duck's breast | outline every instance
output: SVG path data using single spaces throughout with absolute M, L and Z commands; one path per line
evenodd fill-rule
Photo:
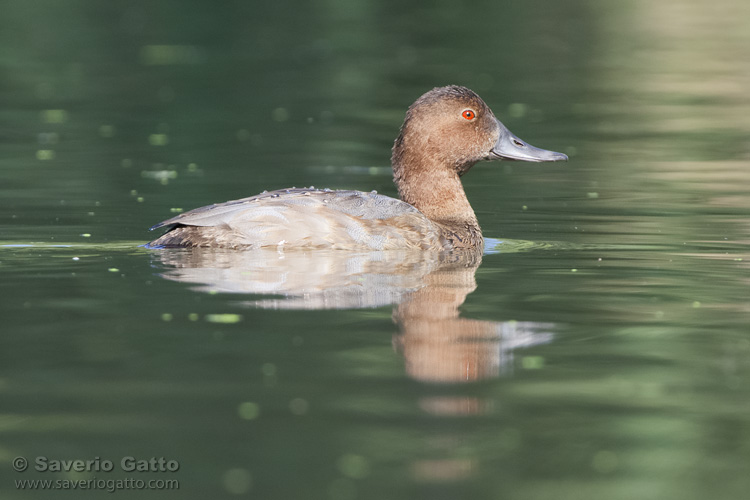
M 295 188 L 264 193 L 253 197 L 198 208 L 157 224 L 153 228 L 172 226 L 171 230 L 149 244 L 150 247 L 178 247 L 193 246 L 234 248 L 251 247 L 366 249 L 379 250 L 414 248 L 424 249 L 441 247 L 439 228 L 414 207 L 402 201 L 372 192 L 323 190 Z

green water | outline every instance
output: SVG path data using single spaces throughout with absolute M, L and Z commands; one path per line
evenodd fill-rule
M 434 498 L 733 500 L 747 497 L 750 450 L 750 70 L 750 6 L 741 0 L 457 2 L 116 2 L 13 2 L 4 5 L 0 23 L 0 490 L 2 498 L 100 498 L 110 494 L 100 491 L 20 491 L 17 480 L 178 480 L 179 491 L 117 491 L 120 498 L 399 499 Z M 485 163 L 464 176 L 466 190 L 490 244 L 481 261 L 440 263 L 430 256 L 152 251 L 139 246 L 155 236 L 146 229 L 178 211 L 292 185 L 358 189 L 395 195 L 389 168 L 390 148 L 407 106 L 424 91 L 451 82 L 476 90 L 513 132 L 536 146 L 568 153 L 567 164 Z M 115 470 L 36 471 L 36 456 L 54 460 L 110 460 Z M 178 461 L 178 471 L 123 472 L 119 461 L 127 456 Z M 28 471 L 13 471 L 14 457 L 30 460 Z

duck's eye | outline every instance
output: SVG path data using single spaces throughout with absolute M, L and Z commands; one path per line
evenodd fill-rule
M 473 120 L 475 117 L 476 116 L 474 111 L 470 109 L 467 109 L 462 112 L 462 116 L 467 120 Z

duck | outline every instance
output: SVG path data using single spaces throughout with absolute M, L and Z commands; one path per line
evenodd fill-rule
M 223 248 L 240 250 L 261 248 L 292 249 L 329 249 L 374 251 L 407 249 L 451 251 L 461 249 L 482 250 L 484 241 L 479 224 L 460 180 L 476 163 L 486 160 L 508 160 L 532 162 L 568 161 L 565 154 L 531 146 L 510 132 L 478 94 L 463 86 L 450 85 L 435 88 L 425 93 L 410 106 L 392 148 L 391 163 L 399 199 L 372 192 L 307 188 L 293 188 L 262 192 L 254 196 L 196 208 L 156 224 L 150 229 L 167 228 L 166 232 L 145 246 L 156 249 L 194 247 Z

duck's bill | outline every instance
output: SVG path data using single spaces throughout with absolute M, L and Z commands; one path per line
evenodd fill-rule
M 568 161 L 568 156 L 562 153 L 537 148 L 520 139 L 511 132 L 498 120 L 500 135 L 495 145 L 490 151 L 488 159 L 505 160 L 513 160 L 533 162 L 564 161 Z

